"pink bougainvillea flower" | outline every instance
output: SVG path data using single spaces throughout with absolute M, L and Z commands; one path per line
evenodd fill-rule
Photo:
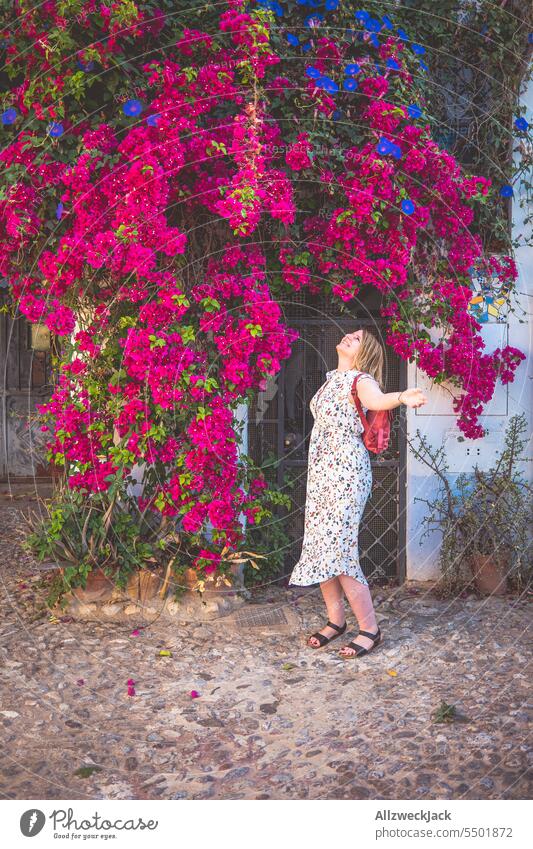
M 200 692 L 199 694 L 196 690 L 192 690 L 190 693 L 190 698 L 193 699 L 200 697 Z
M 221 560 L 220 554 L 206 549 L 201 549 L 198 556 L 192 561 L 193 568 L 199 569 L 203 568 L 206 574 L 213 574 L 217 569 Z

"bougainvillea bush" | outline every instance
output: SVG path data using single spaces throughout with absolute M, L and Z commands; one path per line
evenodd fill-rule
M 69 489 L 101 500 L 111 491 L 125 493 L 134 469 L 144 468 L 144 488 L 134 507 L 164 521 L 177 520 L 187 565 L 196 568 L 200 579 L 229 570 L 231 563 L 223 554 L 247 548 L 241 517 L 253 526 L 269 515 L 267 484 L 248 457 L 239 457 L 235 407 L 253 397 L 280 368 L 298 334 L 284 323 L 279 301 L 303 289 L 349 303 L 366 287 L 378 288 L 387 325 L 386 343 L 440 384 L 446 380 L 461 390 L 454 404 L 459 428 L 470 438 L 484 434 L 478 420 L 498 381 L 509 382 L 524 354 L 510 347 L 484 354 L 479 324 L 466 312 L 470 295 L 468 268 L 483 261 L 512 284 L 517 274 L 512 257 L 484 260 L 474 212 L 494 190 L 487 179 L 463 173 L 457 162 L 434 142 L 424 118 L 424 50 L 388 17 L 353 9 L 350 28 L 335 26 L 339 3 L 327 2 L 319 15 L 307 3 L 243 3 L 237 0 L 198 9 L 176 2 L 50 2 L 16 4 L 17 30 L 6 27 L 3 34 L 9 90 L 2 104 L 4 184 L 0 201 L 0 269 L 19 308 L 33 322 L 44 322 L 63 345 L 56 390 L 41 411 L 50 436 L 49 457 L 63 471 Z

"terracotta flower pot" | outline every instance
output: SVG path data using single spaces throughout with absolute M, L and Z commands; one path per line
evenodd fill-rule
M 134 602 L 140 602 L 143 604 L 154 598 L 158 593 L 162 583 L 163 577 L 162 568 L 153 570 L 149 569 L 142 569 L 134 571 L 129 578 L 125 590 L 126 595 Z
M 88 603 L 105 600 L 112 595 L 114 588 L 114 584 L 111 578 L 105 574 L 101 568 L 97 567 L 88 574 L 85 588 L 79 587 L 72 587 L 72 595 L 79 601 L 84 603 Z
M 471 556 L 470 561 L 470 567 L 473 574 L 477 590 L 484 595 L 504 595 L 507 590 L 507 580 L 506 575 L 509 562 L 509 556 L 508 552 L 504 552 L 497 554 L 485 555 L 475 551 Z
M 140 570 L 138 574 L 138 593 L 139 601 L 144 604 L 155 597 L 160 589 L 163 578 L 162 570 L 160 568 L 155 570 L 145 569 Z
M 128 597 L 134 602 L 137 602 L 139 598 L 139 571 L 134 571 L 129 577 L 126 585 L 125 592 Z
M 186 587 L 188 591 L 192 591 L 196 585 L 198 581 L 198 574 L 195 569 L 190 568 L 186 568 L 181 576 L 180 581 Z

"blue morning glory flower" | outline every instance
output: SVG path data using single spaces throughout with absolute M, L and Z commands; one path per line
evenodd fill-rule
M 379 32 L 382 28 L 381 22 L 377 19 L 369 17 L 365 23 L 365 29 L 371 32 Z
M 311 48 L 312 47 L 312 43 L 310 42 L 306 42 L 302 47 L 303 52 L 308 52 Z
M 357 89 L 358 85 L 357 81 L 351 78 L 346 78 L 343 82 L 343 88 L 348 91 L 353 91 Z
M 404 199 L 401 204 L 401 208 L 402 210 L 405 214 L 410 215 L 415 211 L 415 207 L 414 203 L 410 200 L 408 199 Z
M 61 202 L 60 201 L 57 205 L 56 210 L 56 219 L 59 220 L 61 219 L 64 207 L 63 203 Z
M 287 35 L 287 40 L 292 46 L 296 46 L 299 45 L 299 37 L 293 34 L 289 33 Z
M 422 111 L 420 107 L 416 104 L 410 104 L 407 109 L 408 113 L 411 118 L 415 119 L 419 118 L 422 114 Z
M 345 70 L 345 74 L 348 75 L 356 75 L 360 73 L 361 69 L 359 65 L 355 63 L 351 63 L 346 66 Z
M 391 19 L 388 15 L 383 15 L 381 19 L 383 24 L 386 28 L 391 29 L 393 28 L 393 23 Z
M 142 109 L 142 105 L 140 101 L 136 99 L 132 99 L 127 101 L 123 106 L 123 111 L 125 115 L 130 116 L 135 116 L 141 113 Z
M 305 72 L 307 76 L 313 78 L 317 78 L 321 76 L 321 72 L 316 68 L 314 66 L 310 66 L 306 68 Z
M 389 140 L 384 137 L 381 137 L 376 147 L 377 152 L 383 155 L 386 155 L 392 152 L 393 145 Z
M 339 120 L 342 116 L 342 112 L 340 110 L 336 110 L 333 112 L 333 116 L 332 116 L 335 121 Z
M 398 36 L 403 40 L 409 41 L 409 37 L 405 30 L 402 28 L 398 28 L 397 31 Z
M 317 81 L 317 85 L 327 91 L 331 93 L 335 93 L 339 91 L 339 86 L 335 81 L 330 78 L 326 76 L 321 76 Z
M 516 128 L 520 131 L 527 131 L 529 124 L 523 117 L 519 117 L 515 120 L 514 124 Z
M 423 55 L 426 51 L 425 47 L 419 44 L 415 43 L 411 44 L 411 48 L 413 52 L 419 55 Z
M 401 159 L 402 157 L 402 152 L 400 146 L 395 144 L 392 144 L 390 152 L 393 156 L 393 157 L 397 159 Z
M 419 65 L 422 71 L 428 72 L 429 71 L 429 67 L 428 66 L 424 61 L 420 60 Z
M 533 32 L 528 34 L 528 42 L 531 44 L 533 44 Z
M 507 184 L 501 187 L 500 191 L 500 195 L 503 197 L 509 197 L 513 196 L 514 192 L 512 186 Z
M 386 66 L 391 69 L 398 70 L 400 70 L 401 66 L 400 65 L 395 59 L 391 58 L 388 58 L 386 62 Z
M 376 34 L 372 32 L 370 36 L 370 40 L 374 47 L 379 47 L 380 43 L 379 39 Z
M 1 118 L 3 124 L 8 125 L 13 124 L 17 117 L 17 113 L 15 108 L 11 107 L 2 113 Z
M 49 126 L 49 133 L 51 137 L 57 138 L 61 136 L 64 132 L 64 126 L 60 123 L 52 122 Z
M 326 0 L 325 6 L 326 10 L 331 11 L 335 10 L 338 8 L 339 4 L 339 0 Z
M 304 20 L 304 24 L 309 27 L 317 26 L 324 18 L 323 14 L 318 13 L 314 13 L 308 16 Z
M 307 4 L 307 0 L 297 0 L 297 4 L 299 5 L 306 6 Z
M 84 64 L 81 60 L 77 59 L 77 65 L 82 71 L 87 72 L 92 71 L 94 68 L 94 61 L 90 61 Z
M 258 0 L 258 4 L 263 7 L 273 11 L 278 16 L 283 16 L 283 9 L 281 5 L 273 0 Z
M 157 126 L 157 124 L 160 119 L 161 115 L 157 113 L 147 116 L 146 121 L 146 123 L 150 126 Z
M 354 16 L 356 20 L 361 21 L 359 22 L 365 23 L 370 17 L 369 13 L 367 11 L 361 10 L 357 10 L 359 11 L 356 11 Z

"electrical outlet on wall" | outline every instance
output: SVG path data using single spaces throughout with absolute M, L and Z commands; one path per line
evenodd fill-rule
M 443 439 L 450 473 L 458 474 L 463 472 L 469 473 L 476 464 L 480 470 L 486 470 L 492 466 L 496 452 L 501 448 L 503 435 L 499 428 L 489 428 L 485 437 L 474 440 L 468 438 L 457 428 L 451 428 L 443 432 Z

